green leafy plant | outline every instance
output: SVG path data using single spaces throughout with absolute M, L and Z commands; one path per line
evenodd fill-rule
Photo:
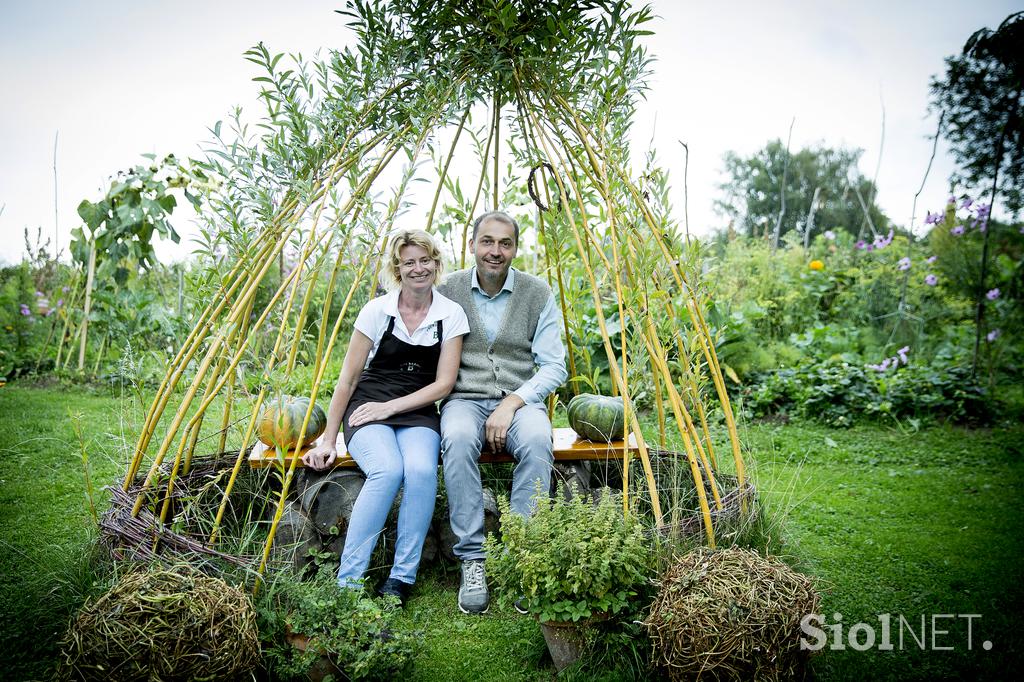
M 560 495 L 550 501 L 542 500 L 529 520 L 512 513 L 507 498 L 498 500 L 502 519 L 501 539 L 491 535 L 485 543 L 488 559 L 488 570 L 499 589 L 499 600 L 507 603 L 522 596 L 529 611 L 541 621 L 578 621 L 623 611 L 647 581 L 653 558 L 652 541 L 645 535 L 642 524 L 631 512 L 623 513 L 621 497 L 605 489 L 596 503 L 581 495 L 574 495 L 567 501 Z
M 389 604 L 372 600 L 362 591 L 339 588 L 331 570 L 322 570 L 313 580 L 305 582 L 291 574 L 281 575 L 273 582 L 259 606 L 260 635 L 264 642 L 264 661 L 269 673 L 283 679 L 304 679 L 310 669 L 326 656 L 344 679 L 373 680 L 393 679 L 404 671 L 415 657 L 420 639 L 417 633 L 396 629 L 398 611 Z
M 85 265 L 89 260 L 89 251 L 94 245 L 97 252 L 97 273 L 102 277 L 112 277 L 117 284 L 124 285 L 135 266 L 144 270 L 157 264 L 152 242 L 154 232 L 177 243 L 181 238 L 167 220 L 178 203 L 170 191 L 181 186 L 187 199 L 198 209 L 201 199 L 187 189 L 190 183 L 197 184 L 206 179 L 201 170 L 186 169 L 171 153 L 158 163 L 153 154 L 144 154 L 151 162 L 149 166 L 141 165 L 118 173 L 104 197 L 96 204 L 86 199 L 79 204 L 78 212 L 89 231 L 88 235 L 81 227 L 72 230 L 71 254 L 76 262 Z
M 860 417 L 882 416 L 938 419 L 948 418 L 961 422 L 983 423 L 991 420 L 997 409 L 984 387 L 971 378 L 969 369 L 963 365 L 951 364 L 940 356 L 928 364 L 914 364 L 882 371 L 841 360 L 832 360 L 757 374 L 743 390 L 744 406 L 756 416 L 789 415 L 817 420 L 833 426 L 850 426 Z

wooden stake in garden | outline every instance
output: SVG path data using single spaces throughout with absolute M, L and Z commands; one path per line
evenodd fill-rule
M 96 244 L 94 239 L 91 244 L 88 261 L 84 308 L 80 336 L 80 343 L 77 368 L 79 372 L 83 371 L 84 367 L 87 339 L 88 324 L 91 307 L 92 293 L 96 264 Z

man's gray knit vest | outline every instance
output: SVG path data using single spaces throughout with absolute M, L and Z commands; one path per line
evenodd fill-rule
M 487 335 L 476 308 L 471 287 L 473 270 L 470 268 L 452 273 L 438 288 L 441 294 L 459 303 L 466 312 L 471 331 L 463 337 L 461 362 L 456 384 L 448 399 L 501 399 L 517 389 L 536 372 L 531 346 L 540 315 L 551 294 L 550 286 L 536 277 L 516 269 L 512 293 L 493 344 L 488 341 Z

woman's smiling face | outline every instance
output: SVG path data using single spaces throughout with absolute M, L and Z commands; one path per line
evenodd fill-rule
M 416 290 L 428 289 L 433 286 L 437 262 L 431 258 L 428 252 L 420 246 L 410 244 L 401 248 L 399 258 L 399 271 L 402 288 Z

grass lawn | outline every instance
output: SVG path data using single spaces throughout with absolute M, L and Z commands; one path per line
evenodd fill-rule
M 813 664 L 820 679 L 888 679 L 1002 678 L 1008 665 L 1022 662 L 1021 611 L 1024 601 L 1020 564 L 1024 549 L 1024 427 L 972 431 L 939 426 L 912 433 L 869 425 L 841 431 L 805 424 L 748 428 L 745 443 L 753 450 L 761 490 L 784 516 L 787 538 L 801 568 L 819 577 L 823 593 L 821 612 L 829 626 L 840 621 L 833 614 L 842 613 L 843 634 L 859 620 L 872 625 L 880 637 L 879 614 L 891 614 L 893 651 L 865 650 L 824 650 Z M 924 652 L 905 627 L 902 651 L 895 625 L 902 614 L 920 639 L 922 615 L 927 627 Z M 979 618 L 942 618 L 942 614 L 979 614 Z M 967 622 L 972 623 L 972 650 L 967 650 Z M 953 650 L 932 650 L 933 618 L 935 614 L 935 646 Z M 993 644 L 988 652 L 981 646 L 986 639 Z
M 820 579 L 825 629 L 841 620 L 843 636 L 858 620 L 872 625 L 880 637 L 879 615 L 891 613 L 893 651 L 827 650 L 817 655 L 812 669 L 819 680 L 874 679 L 1001 678 L 1023 662 L 1019 615 L 1024 607 L 1021 560 L 1024 555 L 1024 427 L 1013 425 L 984 431 L 935 426 L 913 433 L 871 424 L 841 431 L 810 424 L 750 425 L 742 431 L 750 468 L 770 514 L 776 515 L 784 528 L 782 549 L 791 562 Z M 66 619 L 89 591 L 92 574 L 83 566 L 93 532 L 73 414 L 80 420 L 99 511 L 103 509 L 101 488 L 121 473 L 140 416 L 137 401 L 80 387 L 0 387 L 0 668 L 9 679 L 49 679 Z M 456 575 L 430 570 L 419 585 L 403 619 L 424 631 L 424 650 L 410 677 L 415 680 L 544 680 L 554 676 L 538 627 L 532 620 L 495 607 L 486 617 L 466 617 L 455 609 Z M 617 679 L 622 676 L 611 670 L 603 675 L 571 673 L 569 679 Z M 925 651 L 921 650 L 906 624 L 920 637 L 922 615 L 926 620 Z M 942 614 L 979 614 L 973 618 L 942 618 Z M 972 626 L 972 650 L 967 651 L 967 622 Z M 936 645 L 953 650 L 931 650 L 933 633 Z

